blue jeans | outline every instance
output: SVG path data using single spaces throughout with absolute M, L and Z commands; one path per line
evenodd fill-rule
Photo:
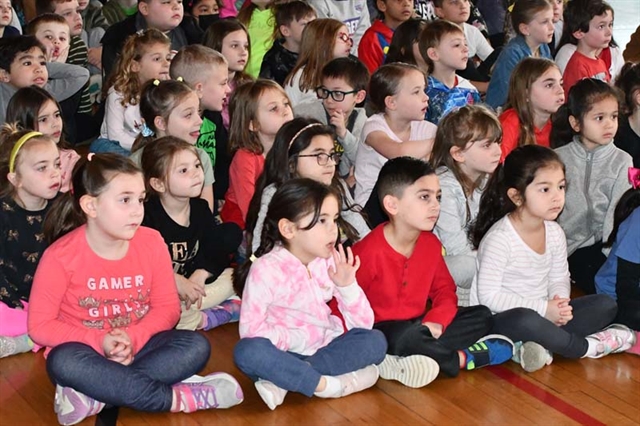
M 107 152 L 120 154 L 128 157 L 132 154 L 130 151 L 124 148 L 116 141 L 111 140 L 104 138 L 98 138 L 92 142 L 90 146 L 89 151 L 93 153 L 105 153 Z
M 210 345 L 207 339 L 196 332 L 180 330 L 169 330 L 154 335 L 135 356 L 133 362 L 127 366 L 107 359 L 86 344 L 75 342 L 64 343 L 54 348 L 49 354 L 46 364 L 48 374 L 54 383 L 64 387 L 70 387 L 96 400 L 108 405 L 128 407 L 140 411 L 157 412 L 170 411 L 173 397 L 172 385 L 194 375 L 204 367 L 210 357 Z
M 245 338 L 240 340 L 234 348 L 234 360 L 239 369 L 255 381 L 259 379 L 267 380 L 284 389 L 301 393 L 309 397 L 313 395 L 322 375 L 335 376 L 355 371 L 370 365 L 382 362 L 385 356 L 387 347 L 386 340 L 383 334 L 376 330 L 368 330 L 355 328 L 338 337 L 312 355 L 306 356 L 280 350 L 269 340 L 265 338 Z

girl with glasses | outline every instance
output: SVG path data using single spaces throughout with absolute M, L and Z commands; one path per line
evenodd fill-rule
M 352 243 L 367 235 L 370 230 L 360 212 L 360 208 L 355 205 L 344 182 L 335 172 L 341 156 L 342 148 L 335 140 L 335 134 L 332 127 L 325 125 L 314 119 L 299 117 L 284 125 L 277 134 L 274 144 L 266 159 L 264 172 L 258 181 L 249 209 L 246 228 L 253 253 L 260 246 L 263 226 L 269 204 L 276 191 L 283 183 L 295 178 L 308 178 L 333 187 L 341 197 L 341 211 L 338 221 L 341 240 L 348 240 Z
M 353 42 L 349 35 L 347 27 L 340 21 L 333 19 L 317 19 L 307 24 L 303 32 L 298 62 L 285 81 L 285 90 L 291 100 L 293 107 L 306 102 L 313 102 L 316 98 L 315 88 L 322 85 L 321 76 L 322 68 L 332 59 L 349 56 Z

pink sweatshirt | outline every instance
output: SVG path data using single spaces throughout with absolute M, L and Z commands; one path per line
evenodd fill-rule
M 174 327 L 180 317 L 180 306 L 170 258 L 163 239 L 157 231 L 142 226 L 130 242 L 126 256 L 119 260 L 105 260 L 94 253 L 86 241 L 86 225 L 74 230 L 51 245 L 44 253 L 35 275 L 30 300 L 28 323 L 29 335 L 38 344 L 52 348 L 65 342 L 78 342 L 87 344 L 101 354 L 104 336 L 113 328 L 123 328 L 131 338 L 134 354 L 138 352 L 154 334 Z
M 328 270 L 333 264 L 333 260 L 317 258 L 305 267 L 300 260 L 282 246 L 276 246 L 272 251 L 257 259 L 251 267 L 243 293 L 239 327 L 240 338 L 261 337 L 267 338 L 279 349 L 309 356 L 328 344 L 343 333 L 343 327 L 339 318 L 332 315 L 327 302 L 335 296 L 348 329 L 357 328 L 372 329 L 374 316 L 370 305 L 363 291 L 356 282 L 346 287 L 337 287 L 329 277 Z

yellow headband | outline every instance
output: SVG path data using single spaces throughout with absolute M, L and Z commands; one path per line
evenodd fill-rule
M 9 160 L 9 172 L 12 173 L 15 171 L 15 162 L 18 152 L 27 141 L 34 137 L 43 136 L 40 132 L 33 131 L 28 133 L 23 136 L 17 141 L 12 149 Z

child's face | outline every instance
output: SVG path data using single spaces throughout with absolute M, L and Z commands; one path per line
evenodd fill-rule
M 229 73 L 228 68 L 222 65 L 214 66 L 207 79 L 206 79 L 202 85 L 202 95 L 201 100 L 202 108 L 211 111 L 222 111 L 224 103 L 231 90 L 228 84 L 228 79 Z
M 292 20 L 290 24 L 281 26 L 281 31 L 286 39 L 291 39 L 292 42 L 299 45 L 302 39 L 302 34 L 308 23 L 316 19 L 316 15 L 309 15 L 299 20 Z
M 459 70 L 463 70 L 467 68 L 469 50 L 467 46 L 466 39 L 462 31 L 444 34 L 441 38 L 439 45 L 436 47 L 428 49 L 432 55 L 431 57 L 436 67 L 441 67 L 450 71 Z
M 385 22 L 393 28 L 412 17 L 414 10 L 413 6 L 414 6 L 413 0 L 377 0 L 377 8 L 385 15 Z
M 172 111 L 168 118 L 165 126 L 164 135 L 168 135 L 180 138 L 195 146 L 200 133 L 200 128 L 202 120 L 199 114 L 200 104 L 199 99 L 196 93 L 192 92 L 183 99 Z
M 182 22 L 184 12 L 183 5 L 181 0 L 150 0 L 146 1 L 140 1 L 138 4 L 139 11 L 144 17 L 149 27 L 158 29 L 164 32 L 172 30 L 178 26 Z
M 46 85 L 48 78 L 48 73 L 44 54 L 39 47 L 33 47 L 30 51 L 18 53 L 15 58 L 10 67 L 9 73 L 0 69 L 0 75 L 3 82 L 8 83 L 17 88 L 27 87 L 34 85 L 42 88 Z
M 324 107 L 329 113 L 338 111 L 347 117 L 351 114 L 357 103 L 362 102 L 364 96 L 364 92 L 349 93 L 355 90 L 342 78 L 325 77 L 322 81 L 322 87 L 331 92 L 345 92 L 344 99 L 341 101 L 335 101 L 331 95 L 327 96 L 327 98 L 322 100 Z
M 534 218 L 552 221 L 556 219 L 564 207 L 566 183 L 564 172 L 558 164 L 542 168 L 537 171 L 534 179 L 527 187 L 525 191 L 525 201 L 521 208 L 521 214 Z
M 616 99 L 612 97 L 608 97 L 594 104 L 590 110 L 583 117 L 582 122 L 578 122 L 576 118 L 572 116 L 569 117 L 570 124 L 574 131 L 580 134 L 580 138 L 582 142 L 588 150 L 594 149 L 595 147 L 611 143 L 617 131 L 618 125 L 618 103 Z
M 12 19 L 12 15 L 11 0 L 0 0 L 0 27 L 5 27 L 9 25 Z
M 81 34 L 83 27 L 83 21 L 78 4 L 78 0 L 73 0 L 63 3 L 56 3 L 54 13 L 63 16 L 67 22 L 69 27 L 69 30 L 72 36 L 76 36 Z
M 336 220 L 339 218 L 339 208 L 337 199 L 333 196 L 329 196 L 323 201 L 317 223 L 309 230 L 304 229 L 312 222 L 314 214 L 310 213 L 296 222 L 296 225 L 290 240 L 289 250 L 304 263 L 306 264 L 317 258 L 327 258 L 331 257 L 335 249 L 335 244 L 338 237 L 338 229 Z
M 271 89 L 265 91 L 260 97 L 258 101 L 257 110 L 255 120 L 251 120 L 250 126 L 250 130 L 258 133 L 268 138 L 273 138 L 282 126 L 293 119 L 293 114 L 289 100 L 285 93 L 280 90 Z
M 481 175 L 493 173 L 500 161 L 501 157 L 501 149 L 500 144 L 488 139 L 472 141 L 467 143 L 464 150 L 460 150 L 456 146 L 455 150 L 459 150 L 453 158 L 458 164 L 462 172 L 472 180 L 478 179 Z
M 56 103 L 51 100 L 47 100 L 42 106 L 38 112 L 36 127 L 36 130 L 53 139 L 56 144 L 59 143 L 62 134 L 63 124 L 60 111 Z
M 470 4 L 468 0 L 443 0 L 442 7 L 436 7 L 435 10 L 437 16 L 457 24 L 466 23 L 470 16 Z
M 114 176 L 108 184 L 106 189 L 97 197 L 93 197 L 93 208 L 90 212 L 86 212 L 90 219 L 92 224 L 105 239 L 112 240 L 129 240 L 133 238 L 142 221 L 144 214 L 145 187 L 142 173 L 130 174 L 119 173 Z
M 68 24 L 64 24 L 55 22 L 47 22 L 49 23 L 44 23 L 38 26 L 35 36 L 45 47 L 50 54 L 51 61 L 56 61 L 61 54 L 63 52 L 69 48 L 70 41 L 69 28 Z
M 554 0 L 552 1 L 553 9 L 553 22 L 555 23 L 563 19 L 564 0 Z
M 428 97 L 425 92 L 426 85 L 424 75 L 420 72 L 416 70 L 412 70 L 401 79 L 397 93 L 391 97 L 394 110 L 405 120 L 424 120 L 428 105 Z
M 434 174 L 422 177 L 405 189 L 401 197 L 397 198 L 390 195 L 385 196 L 385 199 L 390 196 L 396 203 L 396 209 L 390 212 L 394 218 L 394 222 L 401 222 L 410 229 L 422 231 L 431 231 L 435 225 L 439 215 L 440 209 L 440 202 L 441 192 L 438 177 Z
M 8 176 L 16 190 L 18 197 L 27 205 L 42 199 L 50 200 L 56 196 L 60 188 L 61 184 L 60 156 L 57 146 L 49 140 L 39 140 L 31 142 L 21 150 L 19 160 L 16 165 L 15 174 Z
M 520 24 L 520 31 L 525 37 L 533 43 L 538 45 L 550 43 L 553 37 L 554 32 L 553 17 L 553 9 L 550 7 L 535 14 L 531 22 L 527 24 Z
M 608 47 L 611 41 L 613 26 L 613 17 L 611 12 L 607 11 L 605 14 L 592 18 L 589 24 L 589 31 L 585 33 L 579 31 L 573 34 L 578 38 L 578 43 L 583 43 L 591 49 L 603 49 Z
M 167 190 L 173 197 L 180 198 L 195 198 L 199 197 L 202 191 L 204 180 L 204 173 L 199 159 L 197 155 L 190 151 L 183 150 L 177 153 L 174 157 L 167 179 Z
M 202 15 L 210 15 L 219 13 L 219 8 L 216 0 L 202 0 L 193 8 L 192 13 L 193 17 L 197 18 Z
M 229 71 L 234 72 L 239 72 L 243 71 L 247 63 L 249 52 L 249 46 L 247 34 L 244 30 L 238 30 L 230 33 L 223 39 L 221 53 L 228 60 Z
M 318 135 L 313 137 L 309 146 L 304 149 L 298 154 L 298 158 L 296 168 L 297 175 L 302 178 L 308 178 L 322 183 L 326 185 L 330 185 L 332 181 L 335 171 L 337 165 L 330 156 L 336 153 L 333 139 L 327 135 Z M 317 154 L 322 154 L 316 158 Z M 322 166 L 319 162 L 324 163 Z
M 565 98 L 562 82 L 562 76 L 557 67 L 553 66 L 532 83 L 529 95 L 529 99 L 534 112 L 544 115 L 549 115 L 556 112 L 564 102 Z
M 348 57 L 350 53 L 351 49 L 353 45 L 353 41 L 346 26 L 341 27 L 336 36 L 333 54 L 333 58 Z
M 169 44 L 157 43 L 146 48 L 144 53 L 139 61 L 132 61 L 131 66 L 131 70 L 136 73 L 138 73 L 139 81 L 143 84 L 148 81 L 156 79 L 161 80 L 165 80 L 169 79 L 170 58 L 171 54 Z

